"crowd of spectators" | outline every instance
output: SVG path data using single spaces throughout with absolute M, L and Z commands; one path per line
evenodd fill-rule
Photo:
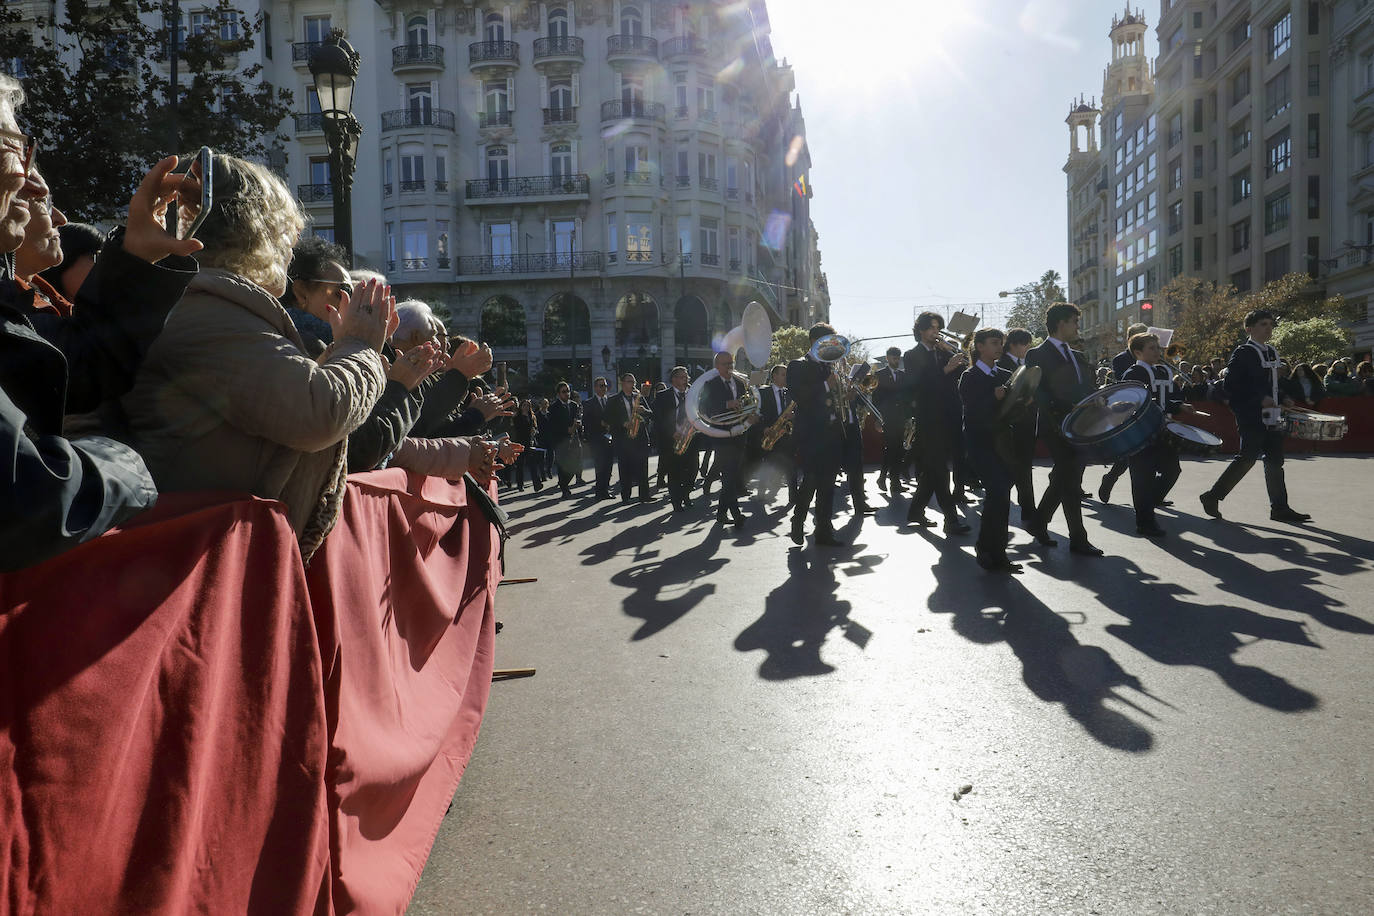
M 281 179 L 260 165 L 223 154 L 213 157 L 213 202 L 191 238 L 167 229 L 172 208 L 185 228 L 199 215 L 200 183 L 170 155 L 152 167 L 133 196 L 124 225 L 106 237 L 90 226 L 67 222 L 42 176 L 41 143 L 20 130 L 23 88 L 11 77 L 0 76 L 0 448 L 9 474 L 3 494 L 3 571 L 27 567 L 99 535 L 153 505 L 159 491 L 232 490 L 281 501 L 307 562 L 338 519 L 347 473 L 388 467 L 482 481 L 519 458 L 520 444 L 486 435 L 490 421 L 514 415 L 514 402 L 502 388 L 489 392 L 473 383 L 493 364 L 491 350 L 448 332 L 423 301 L 397 303 L 383 277 L 348 269 L 346 253 L 306 233 L 302 209 Z

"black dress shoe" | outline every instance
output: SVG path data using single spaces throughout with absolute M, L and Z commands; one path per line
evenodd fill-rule
M 855 509 L 855 513 L 866 515 L 876 514 L 877 508 L 864 504 L 858 504 Z
M 966 534 L 972 531 L 971 526 L 959 521 L 947 521 L 943 527 L 943 532 L 947 535 L 961 535 Z
M 1099 487 L 1098 496 L 1101 503 L 1110 503 L 1110 498 L 1114 483 L 1114 480 L 1104 477 Z
M 1311 520 L 1311 516 L 1307 514 L 1298 512 L 1288 507 L 1284 507 L 1271 510 L 1270 516 L 1271 520 L 1300 524 Z
M 1137 526 L 1136 531 L 1140 535 L 1152 538 L 1162 538 L 1168 535 L 1166 530 L 1156 524 L 1152 526 Z
M 979 556 L 977 560 L 978 565 L 986 571 L 991 572 L 998 572 L 1013 573 L 1021 571 L 1022 567 L 1020 564 L 1014 563 L 1004 556 L 998 557 L 991 557 Z
M 907 518 L 907 522 L 922 528 L 932 528 L 936 525 L 935 521 L 924 515 L 924 513 L 918 514 L 908 514 Z
M 1035 528 L 1027 528 L 1028 532 L 1032 534 L 1038 543 L 1044 546 L 1053 547 L 1058 545 L 1058 540 L 1051 536 L 1046 527 L 1037 527 Z
M 834 536 L 833 532 L 826 532 L 822 533 L 817 533 L 815 537 L 815 543 L 820 546 L 833 547 L 837 547 L 844 546 L 844 542 L 841 541 Z
M 1200 502 L 1205 513 L 1214 518 L 1221 519 L 1222 516 L 1219 510 L 1219 498 L 1209 493 L 1202 493 L 1199 498 Z
M 802 546 L 804 542 L 804 535 L 802 525 L 798 523 L 794 522 L 791 527 L 789 533 L 789 537 L 795 545 Z
M 731 523 L 737 527 L 742 527 L 745 523 L 745 519 L 740 512 L 735 512 L 731 514 Z
M 954 503 L 966 505 L 972 504 L 973 499 L 963 492 L 959 492 L 953 496 Z
M 1166 500 L 1162 500 L 1156 505 L 1159 507 L 1172 507 L 1175 503 L 1171 500 Z
M 1069 549 L 1071 553 L 1087 556 L 1100 557 L 1104 555 L 1105 552 L 1088 542 L 1084 541 L 1082 542 L 1071 542 Z

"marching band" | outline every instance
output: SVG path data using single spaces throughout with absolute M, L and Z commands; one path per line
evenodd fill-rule
M 566 385 L 559 385 L 553 432 L 573 437 L 586 418 L 607 454 L 596 453 L 596 496 L 608 497 L 611 456 L 619 463 L 621 499 L 649 501 L 649 440 L 654 441 L 675 514 L 690 509 L 702 455 L 715 455 L 712 475 L 721 481 L 714 514 L 717 525 L 745 525 L 739 502 L 751 468 L 764 468 L 764 496 L 770 500 L 786 485 L 791 542 L 804 546 L 806 515 L 812 514 L 816 545 L 841 546 L 833 524 L 837 478 L 844 473 L 855 515 L 871 513 L 865 490 L 862 426 L 871 417 L 881 434 L 883 452 L 877 486 L 896 501 L 913 460 L 918 470 L 906 523 L 934 528 L 925 511 L 933 497 L 943 516 L 942 533 L 951 540 L 972 532 L 958 510 L 967 488 L 983 490 L 974 555 L 988 572 L 1014 573 L 1022 568 L 1006 555 L 1013 492 L 1023 528 L 1046 548 L 1058 545 L 1048 525 L 1062 511 L 1072 553 L 1093 557 L 1104 555 L 1089 539 L 1081 512 L 1083 472 L 1088 464 L 1109 465 L 1098 493 L 1106 503 L 1114 480 L 1129 471 L 1137 534 L 1157 539 L 1167 535 L 1156 515 L 1181 473 L 1180 453 L 1214 455 L 1222 440 L 1177 418 L 1191 410 L 1165 352 L 1172 331 L 1132 325 L 1126 349 L 1112 361 L 1118 383 L 1105 385 L 1076 343 L 1079 309 L 1061 301 L 1046 311 L 1047 337 L 1037 345 L 1026 329 L 973 328 L 977 321 L 964 315 L 966 335 L 947 330 L 942 315 L 925 311 L 914 321 L 912 349 L 889 348 L 877 368 L 852 357 L 852 343 L 824 322 L 810 327 L 806 354 L 751 378 L 735 371 L 735 353 L 743 348 L 754 366 L 767 364 L 772 332 L 762 307 L 750 304 L 742 324 L 723 340 L 712 369 L 693 381 L 686 366 L 673 367 L 669 386 L 645 404 L 632 374 L 622 375 L 620 394 L 607 398 L 602 379 L 580 415 L 568 408 Z M 1344 419 L 1298 411 L 1280 394 L 1277 353 L 1269 343 L 1276 318 L 1259 310 L 1244 319 L 1249 339 L 1234 351 L 1224 377 L 1224 392 L 1236 415 L 1242 450 L 1200 502 L 1206 514 L 1220 519 L 1220 503 L 1256 461 L 1263 458 L 1273 520 L 1301 523 L 1311 518 L 1289 507 L 1283 472 L 1283 437 L 1340 438 Z M 1036 504 L 1032 474 L 1038 442 L 1052 460 L 1048 484 Z M 560 459 L 559 483 L 565 493 L 573 471 Z

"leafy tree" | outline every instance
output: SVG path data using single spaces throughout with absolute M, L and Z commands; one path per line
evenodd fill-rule
M 1006 318 L 1007 328 L 1025 328 L 1039 341 L 1046 337 L 1045 312 L 1053 303 L 1066 301 L 1061 275 L 1056 270 L 1048 270 L 1037 281 L 1019 286 L 1013 289 L 1014 303 Z
M 1218 356 L 1225 358 L 1245 339 L 1244 316 L 1254 309 L 1266 309 L 1281 317 L 1280 328 L 1289 323 L 1299 323 L 1315 318 L 1329 318 L 1335 323 L 1354 319 L 1354 309 L 1340 295 L 1323 299 L 1305 274 L 1289 274 L 1252 291 L 1240 294 L 1230 285 L 1223 286 L 1194 277 L 1181 276 L 1168 283 L 1156 299 L 1157 319 L 1176 329 L 1175 341 L 1187 347 L 1190 361 L 1203 362 Z
M 1352 333 L 1337 321 L 1328 317 L 1317 317 L 1295 322 L 1283 321 L 1276 327 L 1272 342 L 1280 354 L 1291 364 L 1302 362 L 1317 363 L 1348 354 L 1353 341 Z
M 779 327 L 773 331 L 769 360 L 769 366 L 788 363 L 793 359 L 801 358 L 808 352 L 810 345 L 808 329 L 787 325 Z
M 173 141 L 168 44 L 170 34 L 164 4 L 150 0 L 71 0 L 64 4 L 41 4 L 33 19 L 26 19 L 32 6 L 7 4 L 0 8 L 0 60 L 22 60 L 26 103 L 20 113 L 24 129 L 38 139 L 40 166 L 60 205 L 71 216 L 90 221 L 116 218 L 151 163 L 167 153 Z M 223 0 L 215 8 L 217 29 L 186 36 L 180 41 L 177 118 L 180 153 L 205 145 L 221 152 L 264 160 L 268 141 L 289 111 L 292 94 L 259 80 L 261 66 L 242 62 L 262 27 Z

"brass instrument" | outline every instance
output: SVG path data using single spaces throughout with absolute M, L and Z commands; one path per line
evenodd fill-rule
M 629 438 L 634 439 L 638 438 L 642 422 L 646 417 L 641 411 L 640 405 L 641 397 L 637 389 L 632 395 L 632 401 L 630 409 L 630 416 L 626 423 L 626 427 Z
M 729 438 L 741 435 L 749 429 L 751 419 L 760 412 L 759 392 L 742 373 L 734 373 L 734 380 L 740 384 L 743 390 L 737 407 L 711 416 L 703 415 L 700 410 L 701 400 L 707 381 L 721 376 L 714 367 L 697 378 L 688 389 L 685 399 L 688 420 L 697 432 L 715 438 Z M 745 307 L 741 325 L 731 330 L 719 344 L 719 352 L 734 353 L 743 347 L 751 363 L 758 367 L 767 363 L 771 342 L 772 328 L 764 306 L 752 301 Z
M 917 429 L 915 418 L 907 418 L 904 429 L 903 442 L 903 450 L 910 451 L 914 445 Z
M 792 416 L 795 410 L 795 401 L 789 403 L 783 412 L 778 418 L 764 433 L 762 440 L 762 448 L 766 451 L 771 451 L 782 437 L 790 433 L 792 429 Z
M 689 422 L 685 422 L 677 427 L 674 439 L 674 453 L 678 455 L 684 455 L 698 431 L 696 427 Z

